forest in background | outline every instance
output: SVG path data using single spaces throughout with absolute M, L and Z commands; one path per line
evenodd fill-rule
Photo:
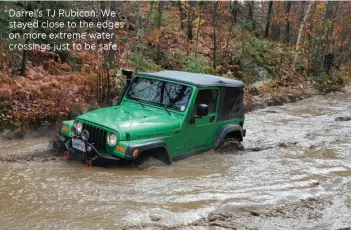
M 0 2 L 0 128 L 4 133 L 14 130 L 22 136 L 31 125 L 46 125 L 52 122 L 74 117 L 79 114 L 91 109 L 115 103 L 123 87 L 124 80 L 121 76 L 121 68 L 132 69 L 136 72 L 155 71 L 166 69 L 212 74 L 242 80 L 246 86 L 245 98 L 247 107 L 256 100 L 260 100 L 260 104 L 273 105 L 300 99 L 314 90 L 323 93 L 327 93 L 340 90 L 350 81 L 351 65 L 351 2 L 311 1 L 302 2 L 250 1 L 195 1 L 149 2 L 143 1 L 125 2 L 54 2 Z M 95 52 L 81 51 L 64 51 L 55 53 L 47 51 L 31 51 L 15 52 L 8 49 L 8 35 L 11 31 L 8 27 L 8 9 L 34 10 L 47 8 L 92 10 L 113 9 L 118 12 L 118 17 L 108 19 L 99 17 L 94 20 L 124 21 L 126 28 L 114 30 L 118 51 Z M 16 41 L 22 45 L 30 42 L 47 43 L 51 41 L 31 40 Z M 24 21 L 32 19 L 23 18 Z

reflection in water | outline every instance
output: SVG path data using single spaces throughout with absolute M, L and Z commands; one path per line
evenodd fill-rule
M 351 94 L 337 95 L 319 96 L 292 104 L 268 108 L 278 113 L 268 113 L 263 110 L 247 114 L 247 137 L 244 144 L 247 149 L 266 149 L 261 151 L 227 154 L 218 154 L 211 151 L 207 153 L 180 161 L 166 167 L 156 167 L 146 171 L 139 171 L 127 165 L 123 165 L 106 168 L 97 167 L 89 168 L 78 162 L 51 161 L 42 163 L 35 162 L 19 163 L 1 163 L 0 179 L 0 223 L 3 229 L 41 229 L 45 228 L 56 229 L 77 229 L 92 228 L 115 229 L 124 225 L 156 222 L 167 225 L 187 223 L 206 215 L 223 204 L 246 205 L 262 205 L 301 199 L 331 193 L 324 185 L 324 181 L 337 187 L 340 180 L 333 180 L 338 177 L 351 181 L 351 160 L 349 156 L 351 149 L 351 122 L 334 122 L 336 116 L 348 116 L 347 111 L 351 111 Z M 36 150 L 47 148 L 47 139 L 36 139 L 24 141 L 0 142 L 0 155 L 15 152 L 21 148 Z M 318 109 L 312 109 L 318 104 Z

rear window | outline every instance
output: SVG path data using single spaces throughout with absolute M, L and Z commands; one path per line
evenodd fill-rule
M 222 88 L 221 91 L 222 96 L 221 99 L 221 108 L 219 114 L 219 121 L 228 120 L 240 117 L 242 116 L 243 94 L 243 89 L 241 88 L 230 87 L 228 88 Z

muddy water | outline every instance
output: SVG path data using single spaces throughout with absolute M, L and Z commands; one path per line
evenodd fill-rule
M 295 103 L 277 107 L 271 107 L 247 114 L 247 136 L 244 143 L 246 151 L 221 154 L 210 152 L 174 163 L 172 166 L 152 168 L 146 171 L 139 171 L 128 165 L 122 165 L 106 168 L 96 167 L 88 168 L 77 162 L 67 162 L 48 157 L 50 152 L 47 139 L 32 139 L 20 142 L 0 142 L 0 229 L 117 229 L 123 226 L 150 226 L 183 226 L 227 207 L 266 207 L 297 202 L 302 199 L 336 197 L 325 211 L 320 219 L 308 219 L 307 223 L 325 229 L 350 226 L 351 202 L 351 121 L 341 122 L 333 121 L 338 116 L 351 116 L 351 93 L 318 96 Z M 264 229 L 285 229 L 287 225 L 277 225 L 259 226 Z M 41 151 L 47 161 L 34 161 L 40 158 Z M 23 147 L 28 151 L 19 151 Z M 34 153 L 35 157 L 27 157 Z

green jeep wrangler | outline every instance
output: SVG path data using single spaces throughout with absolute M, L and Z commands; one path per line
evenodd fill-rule
M 64 157 L 68 158 L 74 155 L 80 155 L 89 165 L 97 159 L 119 160 L 123 159 L 132 161 L 136 163 L 141 163 L 150 158 L 154 158 L 170 164 L 175 160 L 210 149 L 221 150 L 231 142 L 241 143 L 246 132 L 243 128 L 244 121 L 243 104 L 243 90 L 244 84 L 240 81 L 210 75 L 176 71 L 164 71 L 153 73 L 139 73 L 132 79 L 132 71 L 122 71 L 127 77 L 127 82 L 117 105 L 91 111 L 79 116 L 74 120 L 64 121 L 57 135 L 59 141 L 64 149 Z

